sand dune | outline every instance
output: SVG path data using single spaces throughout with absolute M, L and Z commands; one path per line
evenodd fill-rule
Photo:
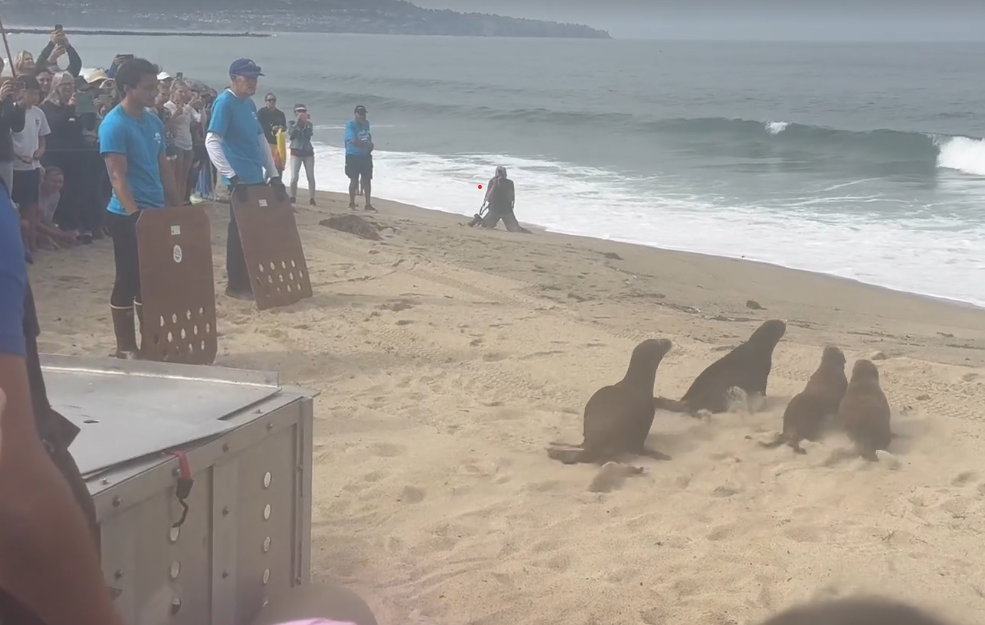
M 985 608 L 985 472 L 981 460 L 985 423 L 985 313 L 978 310 L 767 265 L 539 233 L 528 236 L 476 231 L 457 225 L 465 219 L 380 201 L 381 242 L 366 241 L 317 225 L 327 212 L 343 212 L 344 203 L 324 195 L 318 212 L 298 212 L 316 296 L 293 307 L 259 313 L 250 304 L 219 297 L 220 365 L 280 370 L 283 381 L 318 389 L 313 562 L 317 578 L 337 580 L 364 594 L 383 623 L 483 624 L 745 624 L 805 598 L 873 591 L 921 603 L 971 624 Z M 787 319 L 789 331 L 776 349 L 768 403 L 758 412 L 717 415 L 707 422 L 658 411 L 648 442 L 674 458 L 670 463 L 639 459 L 644 475 L 628 477 L 610 492 L 590 492 L 599 467 L 562 465 L 547 458 L 544 447 L 553 439 L 580 443 L 582 406 L 596 388 L 622 378 L 633 345 L 644 338 L 669 337 L 676 345 L 658 369 L 657 393 L 678 398 L 698 372 L 769 317 Z M 827 342 L 841 346 L 850 362 L 878 351 L 882 383 L 894 410 L 898 467 L 852 459 L 827 466 L 831 454 L 849 445 L 840 434 L 806 447 L 808 455 L 758 446 L 778 429 L 786 400 L 802 389 Z M 107 306 L 112 279 L 111 246 L 104 240 L 89 248 L 42 255 L 31 271 L 43 324 L 42 349 L 47 352 L 106 355 L 113 346 Z M 217 279 L 224 285 L 224 209 L 212 212 Z M 746 307 L 752 299 L 766 310 Z

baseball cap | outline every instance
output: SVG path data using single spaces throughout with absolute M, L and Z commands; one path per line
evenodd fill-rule
M 171 78 L 170 74 L 167 74 L 169 73 L 163 71 L 158 74 L 157 78 L 160 82 L 161 81 L 167 80 Z
M 367 111 L 366 107 L 362 105 L 359 105 L 355 107 L 354 112 L 358 114 L 360 113 L 364 114 L 368 112 Z
M 230 76 L 240 76 L 250 78 L 264 76 L 260 68 L 253 60 L 245 58 L 240 58 L 232 62 L 229 69 Z

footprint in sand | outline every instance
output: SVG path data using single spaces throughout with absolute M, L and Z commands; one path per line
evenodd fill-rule
M 409 503 L 419 503 L 425 499 L 426 495 L 426 490 L 412 486 L 405 486 L 397 500 L 399 501 Z
M 965 485 L 969 482 L 977 478 L 977 473 L 973 471 L 966 471 L 959 474 L 952 480 L 951 485 L 954 486 L 961 486 Z
M 380 457 L 397 457 L 405 454 L 407 450 L 405 446 L 387 443 L 375 443 L 369 446 L 368 451 L 372 455 Z

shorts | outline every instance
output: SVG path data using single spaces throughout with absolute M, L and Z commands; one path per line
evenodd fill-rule
M 13 188 L 11 196 L 12 201 L 20 207 L 22 211 L 27 208 L 36 205 L 39 199 L 39 189 L 41 181 L 40 169 L 26 170 L 15 170 L 13 172 Z
M 346 154 L 345 159 L 345 174 L 351 180 L 356 180 L 360 178 L 364 180 L 373 180 L 373 166 L 372 155 L 354 155 Z

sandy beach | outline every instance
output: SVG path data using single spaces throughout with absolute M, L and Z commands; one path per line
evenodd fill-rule
M 972 624 L 985 609 L 985 470 L 981 462 L 985 433 L 985 311 L 774 266 L 545 233 L 522 235 L 467 229 L 465 218 L 379 200 L 381 241 L 369 241 L 319 225 L 331 213 L 347 213 L 342 196 L 320 193 L 320 208 L 297 210 L 315 296 L 292 307 L 260 313 L 251 304 L 219 296 L 220 365 L 280 371 L 282 382 L 317 389 L 312 563 L 316 579 L 342 582 L 365 596 L 381 623 L 455 625 L 752 624 L 784 606 L 813 597 L 875 591 L 916 602 Z M 646 472 L 606 494 L 588 490 L 599 467 L 562 465 L 546 457 L 550 441 L 581 442 L 581 408 L 597 388 L 621 379 L 633 347 L 644 338 L 671 338 L 675 347 L 657 371 L 657 393 L 678 398 L 701 370 L 771 317 L 788 320 L 788 332 L 775 351 L 768 404 L 756 414 L 723 414 L 706 422 L 658 411 L 649 444 L 673 457 L 670 462 L 636 461 Z M 831 452 L 849 446 L 840 434 L 806 447 L 808 455 L 757 446 L 778 430 L 785 401 L 802 389 L 828 342 L 842 347 L 849 361 L 875 355 L 894 414 L 896 468 L 853 460 L 825 467 Z M 39 256 L 30 272 L 42 322 L 41 350 L 50 353 L 105 356 L 114 348 L 108 305 L 113 276 L 112 243 L 103 239 L 92 246 Z M 223 288 L 226 208 L 211 207 L 217 292 Z

